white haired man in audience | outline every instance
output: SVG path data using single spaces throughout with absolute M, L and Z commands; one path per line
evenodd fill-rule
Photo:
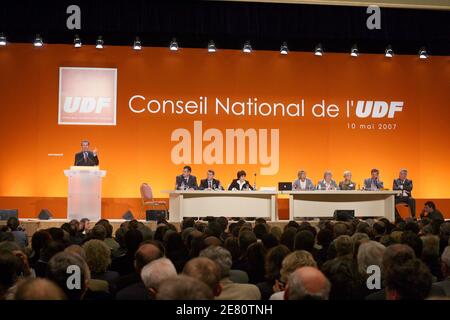
M 151 262 L 144 267 L 141 272 L 141 278 L 144 284 L 150 295 L 151 299 L 155 298 L 158 291 L 159 285 L 166 279 L 176 276 L 177 272 L 173 264 L 169 259 L 165 258 L 160 258 Z
M 211 246 L 200 252 L 200 257 L 205 257 L 210 259 L 219 265 L 221 273 L 221 280 L 220 282 L 222 290 L 219 296 L 214 298 L 218 300 L 261 300 L 261 294 L 257 286 L 252 284 L 247 284 L 235 283 L 229 279 L 232 262 L 232 258 L 230 252 L 222 247 L 215 246 Z
M 326 277 L 321 271 L 314 267 L 302 267 L 293 272 L 289 277 L 284 296 L 285 300 L 328 300 L 331 286 L 330 283 Z
M 446 297 L 450 297 L 450 246 L 447 246 L 441 256 L 441 264 L 442 274 L 444 278 L 444 280 L 439 282 L 434 283 L 435 286 L 442 288 L 445 293 Z
M 86 262 L 77 254 L 69 252 L 59 252 L 50 259 L 48 267 L 48 278 L 58 285 L 62 289 L 69 300 L 82 300 L 87 292 L 90 279 L 90 271 Z M 80 287 L 69 288 L 67 284 L 68 279 L 72 274 L 67 272 L 68 268 L 76 265 L 80 271 Z
M 374 265 L 379 266 L 382 271 L 383 257 L 384 253 L 386 249 L 386 247 L 378 242 L 370 240 L 362 243 L 358 248 L 357 257 L 358 268 L 360 273 L 365 276 L 367 276 L 367 270 L 369 266 Z

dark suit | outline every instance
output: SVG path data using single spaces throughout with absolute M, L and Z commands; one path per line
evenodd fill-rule
M 220 183 L 220 181 L 216 179 L 212 179 L 211 184 L 211 189 L 223 189 L 223 188 Z M 206 179 L 202 179 L 200 183 L 199 188 L 201 190 L 208 189 L 209 187 L 208 180 Z
M 378 179 L 374 179 L 370 178 L 364 180 L 364 186 L 366 190 L 371 190 L 372 186 L 373 185 L 377 190 L 385 188 L 383 182 Z
M 85 152 L 80 152 L 75 154 L 75 158 L 74 165 L 77 166 L 98 166 L 99 164 L 99 160 L 97 156 L 91 151 L 87 151 Z M 85 155 L 84 155 L 86 152 L 86 158 Z
M 422 219 L 427 218 L 430 220 L 440 220 L 444 221 L 445 220 L 442 213 L 438 210 L 437 209 L 430 213 L 422 212 L 421 212 L 420 216 Z
M 253 190 L 253 188 L 250 184 L 249 181 L 245 180 L 245 182 L 242 186 L 242 189 L 240 186 L 237 181 L 238 181 L 238 179 L 234 179 L 230 185 L 228 189 L 229 190 L 234 190 L 232 189 L 241 190 L 239 191 L 248 189 Z
M 151 300 L 149 293 L 144 284 L 141 280 L 128 286 L 117 292 L 116 296 L 116 300 Z
M 412 180 L 407 179 L 403 180 L 399 179 L 394 179 L 393 184 L 393 190 L 401 190 L 406 192 L 405 196 L 403 193 L 398 196 L 395 197 L 395 203 L 406 203 L 410 208 L 412 217 L 415 218 L 416 214 L 416 202 L 411 193 L 413 188 L 413 184 Z M 396 215 L 398 215 L 398 212 L 396 208 Z
M 176 188 L 177 190 L 186 189 L 198 189 L 198 186 L 196 177 L 190 174 L 186 182 L 186 180 L 183 175 L 180 175 L 176 177 Z M 184 183 L 184 188 L 182 187 L 183 185 Z

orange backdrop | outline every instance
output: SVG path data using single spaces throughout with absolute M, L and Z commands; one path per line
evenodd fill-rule
M 145 48 L 138 53 L 129 47 L 109 47 L 97 51 L 92 45 L 77 49 L 67 45 L 46 45 L 42 48 L 35 48 L 30 44 L 14 44 L 0 49 L 0 140 L 2 148 L 0 160 L 0 199 L 15 197 L 42 199 L 61 198 L 67 196 L 67 180 L 62 171 L 71 166 L 82 139 L 90 139 L 92 147 L 98 147 L 101 167 L 108 171 L 103 186 L 103 197 L 113 199 L 139 197 L 139 186 L 143 181 L 151 184 L 157 197 L 166 197 L 161 191 L 173 188 L 176 175 L 181 173 L 182 165 L 172 164 L 170 156 L 174 144 L 170 138 L 174 129 L 187 128 L 193 136 L 193 121 L 201 120 L 204 130 L 217 127 L 225 136 L 225 129 L 243 128 L 280 129 L 279 170 L 277 174 L 257 177 L 257 186 L 275 186 L 278 181 L 293 181 L 299 169 L 304 168 L 316 183 L 326 169 L 333 170 L 335 180 L 340 180 L 344 170 L 350 169 L 357 184 L 369 176 L 371 167 L 378 167 L 386 186 L 390 187 L 400 168 L 408 168 L 410 177 L 414 180 L 414 194 L 416 198 L 450 199 L 450 147 L 450 58 L 432 56 L 424 62 L 416 56 L 396 56 L 389 60 L 381 54 L 363 54 L 355 59 L 346 54 L 327 53 L 321 58 L 309 53 L 292 53 L 282 57 L 278 52 L 256 51 L 247 55 L 239 51 L 221 50 L 211 55 L 204 49 L 183 49 L 172 53 L 166 48 Z M 58 126 L 58 79 L 60 66 L 75 67 L 110 67 L 118 69 L 117 101 L 117 126 Z M 141 95 L 149 99 L 195 99 L 208 95 L 212 112 L 214 98 L 246 99 L 254 96 L 261 102 L 298 102 L 305 98 L 305 117 L 257 117 L 217 116 L 213 112 L 205 116 L 132 113 L 127 105 L 132 95 Z M 404 108 L 392 119 L 364 120 L 345 116 L 346 100 L 404 101 Z M 214 168 L 217 176 L 225 184 L 229 183 L 238 169 L 246 169 L 252 182 L 254 171 L 259 173 L 260 165 L 202 165 L 192 165 L 194 176 L 204 177 L 208 168 Z M 315 118 L 311 116 L 311 106 L 323 100 L 328 104 L 337 104 L 341 109 L 339 118 Z M 365 124 L 396 123 L 396 130 L 348 129 L 348 123 Z M 35 212 L 24 211 L 23 216 L 35 216 Z M 63 154 L 63 157 L 51 157 L 47 154 Z M 106 217 L 121 216 L 105 212 Z M 0 208 L 11 202 L 0 202 Z

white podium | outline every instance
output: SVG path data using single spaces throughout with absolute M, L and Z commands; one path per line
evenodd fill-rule
M 69 220 L 74 219 L 79 220 L 83 218 L 87 218 L 92 221 L 98 221 L 101 217 L 101 188 L 102 178 L 107 175 L 105 170 L 99 170 L 99 167 L 72 166 L 69 170 L 64 170 L 64 174 L 68 177 L 68 197 L 67 216 Z

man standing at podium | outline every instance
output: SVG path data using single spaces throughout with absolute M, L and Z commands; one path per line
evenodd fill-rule
M 89 150 L 90 142 L 84 139 L 81 143 L 81 152 L 77 153 L 76 152 L 74 165 L 77 166 L 98 166 L 99 162 L 97 154 L 97 150 L 96 148 L 92 151 Z

